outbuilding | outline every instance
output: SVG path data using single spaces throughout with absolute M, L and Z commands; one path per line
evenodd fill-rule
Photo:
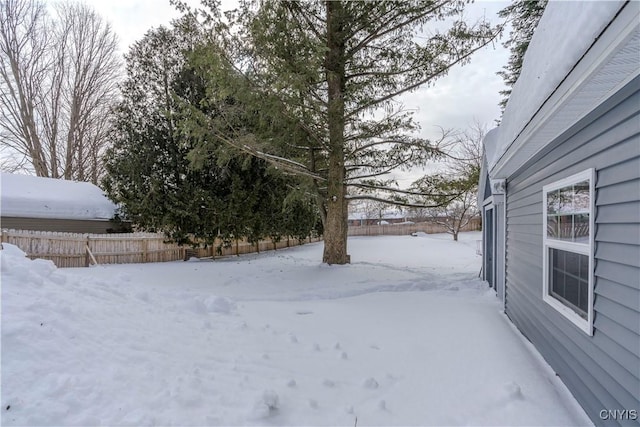
M 0 224 L 3 229 L 11 229 L 100 234 L 122 230 L 122 225 L 114 221 L 118 207 L 106 197 L 100 188 L 90 183 L 15 174 L 1 173 L 0 178 Z
M 611 1 L 607 2 L 549 2 L 532 39 L 524 59 L 521 75 L 515 84 L 499 127 L 488 133 L 484 141 L 484 159 L 478 197 L 483 216 L 483 277 L 494 287 L 508 317 L 546 359 L 596 425 L 640 425 L 640 1 Z

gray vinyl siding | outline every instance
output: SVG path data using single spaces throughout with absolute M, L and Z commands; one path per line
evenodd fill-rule
M 506 313 L 558 374 L 596 425 L 618 425 L 617 421 L 602 421 L 599 416 L 601 409 L 640 410 L 640 104 L 639 81 L 637 77 L 602 106 L 555 141 L 508 180 L 507 203 L 506 270 Z M 542 186 L 590 168 L 596 169 L 595 232 L 595 273 L 594 333 L 591 338 L 542 300 L 543 273 L 542 224 Z M 622 421 L 621 425 L 640 425 L 640 421 Z

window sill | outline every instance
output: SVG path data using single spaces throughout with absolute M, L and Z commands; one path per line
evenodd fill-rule
M 583 318 L 578 314 L 570 308 L 566 306 L 559 301 L 553 297 L 549 295 L 544 295 L 543 298 L 544 301 L 558 312 L 582 331 L 589 336 L 593 336 L 593 327 L 592 322 Z

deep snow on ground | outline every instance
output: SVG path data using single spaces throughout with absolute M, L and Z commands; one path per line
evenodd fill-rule
M 479 233 L 465 233 L 457 244 L 445 235 L 398 236 L 350 238 L 351 266 L 320 265 L 322 243 L 255 255 L 204 261 L 102 266 L 86 269 L 58 269 L 43 260 L 30 261 L 8 244 L 2 252 L 2 425 L 347 425 L 391 425 L 583 425 L 591 423 L 552 371 L 505 317 L 493 292 L 477 279 L 481 258 L 474 253 Z

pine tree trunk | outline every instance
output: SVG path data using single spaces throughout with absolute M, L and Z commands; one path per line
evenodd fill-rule
M 328 194 L 326 223 L 324 233 L 324 245 L 323 262 L 330 264 L 347 264 L 350 260 L 347 251 L 348 206 L 346 196 L 344 146 L 344 131 L 345 127 L 344 106 L 345 71 L 344 17 L 343 4 L 339 1 L 326 1 L 327 25 L 327 52 L 325 60 L 325 67 L 328 84 L 328 112 L 329 146 Z
M 329 177 L 329 199 L 327 205 L 327 218 L 324 233 L 324 247 L 323 262 L 330 264 L 345 264 L 350 262 L 347 252 L 347 216 L 347 204 L 345 187 L 343 183 L 344 179 L 344 167 L 341 163 L 342 153 L 335 154 L 331 152 L 330 156 Z M 333 177 L 336 182 L 331 182 Z

